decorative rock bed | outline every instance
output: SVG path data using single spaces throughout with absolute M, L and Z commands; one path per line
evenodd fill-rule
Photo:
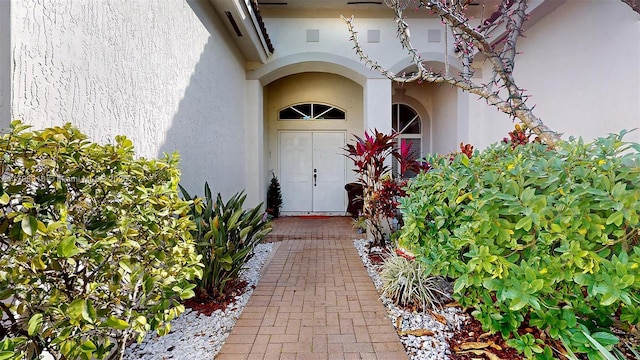
M 241 295 L 236 297 L 236 301 L 223 310 L 215 310 L 210 317 L 189 309 L 172 322 L 172 330 L 167 336 L 159 337 L 154 333 L 149 333 L 142 343 L 131 345 L 126 351 L 124 359 L 196 359 L 211 358 L 218 354 L 252 293 L 260 278 L 261 269 L 266 262 L 273 247 L 272 243 L 258 245 L 253 256 L 241 274 L 241 278 L 248 282 L 247 291 Z M 429 312 L 412 312 L 396 307 L 391 300 L 382 297 L 381 300 L 388 310 L 390 320 L 394 325 L 410 359 L 414 360 L 431 359 L 442 359 L 449 356 L 450 352 L 447 341 L 462 325 L 467 318 L 457 307 L 447 307 Z M 370 262 L 368 255 L 367 240 L 354 240 L 354 244 L 375 286 L 379 291 L 382 284 L 375 265 Z

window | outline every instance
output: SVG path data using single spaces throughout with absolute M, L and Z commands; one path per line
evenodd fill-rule
M 409 106 L 404 104 L 392 104 L 392 129 L 399 134 L 396 138 L 398 145 L 403 141 L 410 143 L 412 152 L 414 157 L 419 158 L 421 157 L 421 143 L 422 139 L 421 124 L 421 119 L 415 110 Z M 397 161 L 394 157 L 392 160 L 392 170 L 394 178 L 398 176 L 398 165 Z M 415 177 L 416 173 L 409 171 L 405 174 L 405 178 L 410 178 Z
M 298 104 L 287 107 L 279 111 L 279 120 L 346 120 L 345 112 L 338 108 L 330 105 L 315 103 L 305 103 L 301 104 Z

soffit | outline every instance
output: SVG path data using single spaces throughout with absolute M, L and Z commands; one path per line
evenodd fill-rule
M 384 0 L 257 0 L 262 14 L 266 17 L 335 17 L 340 15 L 349 16 L 354 15 L 357 17 L 386 17 L 393 16 L 392 10 L 389 9 Z M 470 4 L 469 8 L 470 16 L 475 17 L 482 17 L 483 13 L 488 18 L 502 0 L 468 0 Z M 430 12 L 425 10 L 416 11 L 412 10 L 417 7 L 418 2 L 413 0 L 407 0 L 408 5 L 405 14 L 409 18 L 420 17 L 434 17 Z
M 209 0 L 218 14 L 234 41 L 238 46 L 243 55 L 247 61 L 265 63 L 274 51 L 272 44 L 258 7 L 253 0 L 249 1 L 233 0 Z

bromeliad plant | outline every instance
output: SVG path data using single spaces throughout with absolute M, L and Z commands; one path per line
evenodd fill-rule
M 84 134 L 70 124 L 38 131 L 28 131 L 29 126 L 14 120 L 9 133 L 0 139 L 0 359 L 37 359 L 44 350 L 58 359 L 97 359 L 121 357 L 128 341 L 136 335 L 140 339 L 152 329 L 162 335 L 170 331 L 170 321 L 185 310 L 180 301 L 194 296 L 192 281 L 202 274 L 200 260 L 190 234 L 193 224 L 186 215 L 189 205 L 178 197 L 177 189 L 179 178 L 177 154 L 162 160 L 135 159 L 132 142 L 123 136 L 117 136 L 113 145 L 101 145 L 90 142 Z
M 496 144 L 470 158 L 462 154 L 456 155 L 452 163 L 446 158 L 432 158 L 432 170 L 414 178 L 400 206 L 405 224 L 400 235 L 400 244 L 414 252 L 429 274 L 455 278 L 454 297 L 462 305 L 474 308 L 473 314 L 487 331 L 500 332 L 504 337 L 517 336 L 511 343 L 538 352 L 536 345 L 516 335 L 523 321 L 540 329 L 556 340 L 564 339 L 575 352 L 587 353 L 592 349 L 575 330 L 581 325 L 598 336 L 598 340 L 615 338 L 610 331 L 611 326 L 633 327 L 640 324 L 640 184 L 640 145 L 622 141 L 624 132 L 588 143 L 574 139 L 557 143 L 554 150 L 535 142 L 512 147 L 509 143 Z
M 243 206 L 246 196 L 243 192 L 235 194 L 225 203 L 219 193 L 214 203 L 208 183 L 205 183 L 205 198 L 191 197 L 184 188 L 180 188 L 186 200 L 191 200 L 191 215 L 196 223 L 194 234 L 197 240 L 197 248 L 204 264 L 203 276 L 198 282 L 199 288 L 205 293 L 214 298 L 220 298 L 224 296 L 227 285 L 237 280 L 240 272 L 252 255 L 252 251 L 256 245 L 260 243 L 271 230 L 271 224 L 266 214 L 262 210 L 262 203 L 250 210 L 244 210 Z

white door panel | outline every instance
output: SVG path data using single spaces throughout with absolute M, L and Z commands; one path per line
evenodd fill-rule
M 312 142 L 312 133 L 290 132 L 280 132 L 280 178 L 283 200 L 283 204 L 282 211 L 310 211 L 313 205 L 312 200 L 313 200 L 312 193 L 309 189 L 312 187 L 312 148 L 310 145 Z
M 345 144 L 345 132 L 288 132 L 282 131 L 279 136 L 280 144 L 280 178 L 283 200 L 282 212 L 343 212 L 345 208 L 345 159 L 341 152 Z
M 345 143 L 345 134 L 340 132 L 329 132 L 323 133 L 313 133 L 313 163 L 315 179 L 313 193 L 313 211 L 318 212 L 329 212 L 344 211 L 345 181 L 345 158 L 341 153 Z

